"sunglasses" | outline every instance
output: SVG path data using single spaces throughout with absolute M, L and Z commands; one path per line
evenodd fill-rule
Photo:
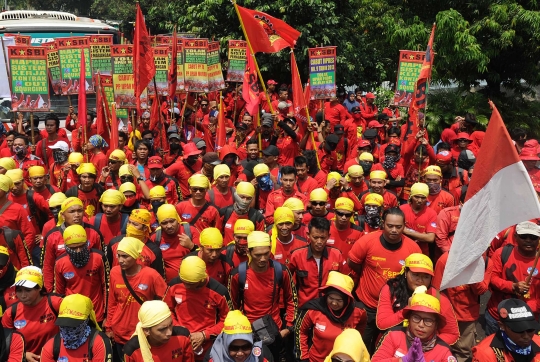
M 458 139 L 458 142 L 467 142 L 470 140 L 464 139 Z
M 120 162 L 120 161 L 113 160 L 109 159 L 108 162 L 110 164 L 114 165 Z
M 207 104 L 201 104 L 201 107 L 206 107 L 209 105 Z
M 191 188 L 191 191 L 194 193 L 200 192 L 201 193 L 205 192 L 207 190 L 204 188 Z
M 252 350 L 252 345 L 250 344 L 244 344 L 246 345 L 234 346 L 230 345 L 229 347 L 229 351 L 232 352 L 240 352 L 238 351 L 248 352 Z
M 326 204 L 326 202 L 318 202 L 312 201 L 311 204 L 313 206 L 325 206 Z
M 352 213 L 346 213 L 335 210 L 336 211 L 334 211 L 337 216 L 342 217 L 349 218 L 354 214 Z
M 523 234 L 525 235 L 520 235 L 518 236 L 522 239 L 534 240 L 538 240 L 540 237 L 539 237 L 535 235 L 527 234 Z

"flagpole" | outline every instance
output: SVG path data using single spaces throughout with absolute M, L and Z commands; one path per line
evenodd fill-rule
M 243 33 L 247 43 L 250 50 L 251 55 L 253 58 L 258 76 L 264 92 L 265 93 L 265 97 L 269 106 L 270 111 L 273 115 L 274 111 L 269 98 L 267 95 L 267 89 L 264 80 L 262 76 L 254 53 L 252 48 L 251 43 L 247 35 L 243 21 L 236 3 L 236 0 L 231 0 L 235 8 L 235 10 L 239 19 Z

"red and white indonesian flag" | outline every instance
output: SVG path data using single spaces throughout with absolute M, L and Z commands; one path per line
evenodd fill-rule
M 485 266 L 482 255 L 489 246 L 492 239 L 502 230 L 517 223 L 535 218 L 540 217 L 540 204 L 528 174 L 519 157 L 502 119 L 496 107 L 490 102 L 493 112 L 475 166 L 473 176 L 469 185 L 465 202 L 463 206 L 442 281 L 441 289 L 480 282 L 484 277 Z

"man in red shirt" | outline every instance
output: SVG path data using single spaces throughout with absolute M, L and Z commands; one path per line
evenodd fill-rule
M 11 158 L 16 162 L 17 166 L 16 167 L 24 171 L 25 182 L 30 186 L 28 171 L 30 167 L 35 166 L 45 166 L 42 160 L 38 157 L 30 153 L 30 151 L 28 148 L 28 140 L 25 136 L 21 135 L 16 135 L 13 144 L 13 148 L 15 155 Z
M 225 164 L 220 164 L 215 167 L 213 172 L 214 176 L 215 183 L 212 187 L 206 194 L 205 199 L 218 209 L 218 210 L 225 207 L 232 205 L 234 202 L 234 196 L 235 190 L 233 187 L 229 186 L 231 177 L 231 172 L 229 167 Z
M 365 103 L 361 103 L 360 106 L 361 115 L 364 120 L 368 123 L 372 121 L 377 120 L 378 110 L 377 106 L 374 104 L 375 98 L 376 98 L 374 94 L 370 92 L 368 92 L 365 97 Z
M 360 214 L 362 214 L 364 209 L 363 204 L 367 194 L 372 193 L 376 193 L 382 196 L 384 201 L 384 209 L 387 210 L 392 207 L 397 207 L 399 204 L 396 194 L 390 191 L 385 189 L 387 175 L 385 171 L 375 170 L 370 173 L 369 178 L 369 182 L 370 188 L 359 196 L 360 202 L 363 205 L 360 209 Z
M 487 304 L 485 316 L 486 320 L 485 335 L 491 335 L 499 330 L 497 307 L 501 301 L 515 295 L 522 299 L 531 307 L 532 311 L 535 315 L 539 315 L 539 300 L 540 276 L 534 262 L 537 248 L 538 248 L 540 236 L 540 226 L 529 221 L 525 221 L 517 225 L 514 237 L 517 245 L 508 244 L 504 247 L 500 248 L 492 255 L 493 269 L 490 284 L 491 296 Z M 526 283 L 526 279 L 532 272 L 532 276 L 529 283 Z
M 352 190 L 357 197 L 361 194 L 369 189 L 367 184 L 364 178 L 364 172 L 362 166 L 358 165 L 352 165 L 347 168 L 347 175 L 345 176 L 349 178 L 349 184 Z
M 323 296 L 320 290 L 326 283 L 330 271 L 339 271 L 343 272 L 345 265 L 345 261 L 340 250 L 327 245 L 330 229 L 330 221 L 324 218 L 316 217 L 310 221 L 308 234 L 309 242 L 310 243 L 292 251 L 289 267 L 291 274 L 295 277 L 298 294 L 298 305 L 302 307 L 307 301 Z
M 449 207 L 440 211 L 437 217 L 437 227 L 435 232 L 436 240 L 436 244 L 440 253 L 444 253 L 450 250 L 454 235 L 457 228 L 458 223 L 461 211 L 462 204 L 455 206 Z
M 203 230 L 208 227 L 215 227 L 219 229 L 221 228 L 221 220 L 217 208 L 206 201 L 206 194 L 210 186 L 209 179 L 205 176 L 200 174 L 196 174 L 188 179 L 190 190 L 191 198 L 176 205 L 176 209 L 182 220 L 193 226 L 201 232 Z
M 356 295 L 365 308 L 368 316 L 367 326 L 363 338 L 368 348 L 373 352 L 375 345 L 375 341 L 379 333 L 376 324 L 376 312 L 380 291 L 389 279 L 393 278 L 401 272 L 406 258 L 413 253 L 421 253 L 420 247 L 412 240 L 402 234 L 405 227 L 405 214 L 398 208 L 391 208 L 383 213 L 382 224 L 382 231 L 375 232 L 364 236 L 354 244 L 348 255 L 348 266 L 356 273 L 361 276 L 356 291 Z
M 227 262 L 226 257 L 221 252 L 223 245 L 223 238 L 219 230 L 215 228 L 205 228 L 200 235 L 200 249 L 189 254 L 185 258 L 191 256 L 196 256 L 202 259 L 206 266 L 206 271 L 209 276 L 224 286 L 227 284 L 227 279 L 233 265 Z
M 328 194 L 328 206 L 330 210 L 334 209 L 338 198 L 343 197 L 350 199 L 354 204 L 354 210 L 358 212 L 362 206 L 358 198 L 350 186 L 346 177 L 342 177 L 338 172 L 332 172 L 328 174 L 327 179 L 326 189 Z
M 423 183 L 416 183 L 411 187 L 409 203 L 399 206 L 404 213 L 406 222 L 403 233 L 410 238 L 416 241 L 425 255 L 429 256 L 431 260 L 436 260 L 436 255 L 435 251 L 436 247 L 435 240 L 437 213 L 427 206 L 427 198 L 429 194 L 429 186 Z
M 306 206 L 308 201 L 306 196 L 295 188 L 297 181 L 297 172 L 295 168 L 290 166 L 283 166 L 281 169 L 281 188 L 270 193 L 266 201 L 265 219 L 267 224 L 274 224 L 274 212 L 276 208 L 282 206 L 287 199 L 291 197 L 295 197 L 301 200 Z
M 247 251 L 248 253 L 247 242 L 247 236 L 255 230 L 254 224 L 250 220 L 244 219 L 237 219 L 234 225 L 233 241 L 229 242 L 222 252 L 225 256 L 228 263 L 233 265 L 233 267 L 237 267 L 240 263 L 248 260 Z
M 206 274 L 207 266 L 202 259 L 196 256 L 189 256 L 184 259 L 179 271 L 179 277 L 174 278 L 170 283 L 163 299 L 171 309 L 174 325 L 180 325 L 188 329 L 191 334 L 191 341 L 195 351 L 202 349 L 202 353 L 196 355 L 196 360 L 202 361 L 207 352 L 211 347 L 216 337 L 221 333 L 226 315 L 233 307 L 227 288 Z
M 271 242 L 268 234 L 260 231 L 255 231 L 248 235 L 248 246 L 250 262 L 242 263 L 237 268 L 233 269 L 229 277 L 228 287 L 234 307 L 242 311 L 251 323 L 266 315 L 270 315 L 280 330 L 280 335 L 269 347 L 276 361 L 279 358 L 283 340 L 288 337 L 291 333 L 297 310 L 297 296 L 291 274 L 287 267 L 270 259 L 271 251 Z M 284 323 L 280 311 L 280 297 L 282 293 L 285 307 Z
M 122 182 L 121 183 L 119 172 L 121 166 L 127 163 L 126 154 L 121 149 L 116 149 L 111 152 L 108 156 L 108 160 L 107 167 L 101 168 L 100 183 L 105 189 L 118 189 Z
M 181 191 L 180 186 L 176 180 L 170 176 L 164 173 L 162 158 L 159 156 L 151 156 L 148 161 L 148 167 L 150 171 L 150 178 L 146 182 L 149 189 L 159 185 L 164 187 L 166 192 L 166 199 L 169 204 L 176 205 L 181 198 Z
M 461 186 L 468 185 L 469 181 L 469 176 L 467 170 L 458 170 L 454 164 L 454 160 L 451 152 L 447 151 L 440 151 L 436 156 L 436 163 L 440 168 L 442 172 L 442 188 L 447 191 L 451 193 L 455 198 L 459 198 L 457 191 Z
M 296 235 L 291 232 L 294 224 L 294 214 L 288 207 L 278 207 L 274 213 L 274 224 L 270 232 L 272 244 L 271 252 L 274 260 L 285 265 L 289 264 L 292 251 L 300 247 L 305 246 L 306 240 Z
M 190 337 L 190 332 L 186 328 L 173 326 L 173 318 L 167 304 L 159 300 L 150 300 L 143 303 L 138 314 L 138 318 L 134 316 L 134 322 L 136 325 L 133 335 L 123 348 L 125 353 L 124 358 L 126 362 L 166 361 L 175 362 L 192 362 L 195 358 Z
M 338 98 L 334 96 L 335 97 L 331 97 L 329 101 L 325 103 L 324 107 L 325 107 L 324 111 L 325 120 L 330 122 L 332 129 L 338 124 L 343 124 L 349 117 L 347 109 L 340 103 Z
M 88 219 L 101 211 L 99 200 L 104 190 L 102 186 L 95 182 L 97 177 L 97 171 L 95 166 L 91 163 L 83 163 L 76 169 L 80 179 L 80 184 L 72 187 L 65 192 L 67 197 L 77 197 L 83 202 L 85 215 Z
M 317 188 L 310 193 L 309 199 L 309 203 L 310 207 L 304 215 L 302 221 L 305 225 L 309 224 L 310 220 L 314 217 L 321 217 L 325 218 L 329 220 L 333 220 L 335 214 L 327 209 L 328 203 L 328 194 L 325 190 L 321 188 Z
M 88 241 L 85 229 L 80 225 L 71 225 L 64 230 L 63 235 L 66 253 L 63 254 L 56 259 L 54 269 L 54 292 L 60 295 L 81 294 L 91 299 L 96 313 L 95 318 L 100 324 L 105 318 L 109 277 L 109 266 L 105 255 L 102 251 L 88 248 Z
M 457 205 L 453 195 L 446 191 L 442 189 L 442 173 L 440 167 L 435 165 L 431 165 L 426 167 L 423 173 L 423 177 L 424 181 L 429 187 L 428 203 L 427 202 L 428 207 L 434 210 L 438 215 L 442 209 Z
M 192 227 L 187 223 L 181 223 L 180 218 L 173 205 L 165 204 L 160 207 L 157 212 L 157 217 L 161 227 L 151 237 L 151 241 L 157 243 L 161 250 L 167 277 L 167 282 L 176 277 L 183 258 L 189 253 L 196 250 L 199 243 L 199 233 L 196 228 Z
M 343 255 L 348 255 L 354 243 L 361 238 L 363 234 L 359 227 L 352 222 L 352 220 L 354 213 L 354 203 L 349 199 L 345 197 L 341 197 L 336 200 L 336 207 L 334 210 L 335 216 L 331 222 L 329 238 L 328 237 L 327 244 L 329 247 L 333 247 L 341 251 Z
M 32 189 L 35 192 L 40 195 L 48 202 L 51 196 L 55 193 L 60 191 L 57 187 L 53 186 L 48 183 L 48 175 L 45 170 L 44 166 L 33 166 L 28 169 L 28 174 Z
M 288 96 L 288 88 L 280 88 L 278 92 L 278 99 L 271 102 L 273 110 L 278 113 L 279 120 L 283 120 L 286 118 L 294 116 L 293 104 L 289 101 Z
M 103 236 L 105 244 L 108 246 L 110 241 L 115 237 L 125 233 L 127 225 L 128 215 L 120 212 L 126 199 L 123 193 L 117 190 L 110 189 L 104 191 L 99 201 L 102 206 L 103 213 L 98 213 L 90 219 L 89 223 L 99 230 Z
M 45 121 L 45 130 L 47 133 L 47 138 L 44 138 L 37 143 L 36 148 L 36 156 L 40 158 L 44 163 L 46 167 L 50 169 L 54 161 L 53 154 L 53 150 L 51 146 L 57 145 L 57 142 L 61 141 L 65 142 L 65 146 L 69 149 L 69 139 L 59 136 L 58 132 L 60 128 L 60 121 L 56 114 L 51 113 L 46 116 Z
M 303 156 L 297 156 L 294 160 L 294 166 L 297 172 L 297 178 L 296 189 L 307 197 L 314 189 L 318 188 L 318 184 L 316 180 L 308 174 L 307 159 Z
M 202 166 L 202 161 L 200 157 L 201 152 L 193 142 L 188 142 L 183 147 L 183 157 L 179 159 L 164 171 L 168 175 L 174 177 L 179 183 L 182 195 L 182 199 L 185 200 L 190 197 L 188 182 L 190 176 L 200 171 Z

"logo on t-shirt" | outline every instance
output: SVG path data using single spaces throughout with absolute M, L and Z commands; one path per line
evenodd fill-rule
M 230 223 L 226 223 L 225 228 L 229 228 L 228 229 L 232 228 L 232 225 Z
M 169 249 L 170 247 L 170 245 L 168 244 L 161 244 L 160 247 L 161 250 L 164 251 Z
M 57 246 L 57 250 L 65 250 L 65 246 L 64 244 L 60 244 Z
M 335 241 L 334 239 L 328 239 L 327 242 L 327 244 L 332 245 L 334 245 Z
M 283 254 L 276 254 L 274 257 L 274 259 L 282 259 L 283 258 Z
M 169 189 L 168 186 L 164 186 L 164 188 L 166 192 L 170 190 Z
M 176 349 L 171 352 L 171 359 L 176 359 L 182 356 L 183 353 L 182 348 L 178 348 L 180 349 Z
M 322 323 L 316 323 L 315 326 L 315 328 L 321 332 L 324 332 L 326 328 L 326 325 Z
M 181 215 L 181 218 L 185 220 L 187 219 L 191 219 L 191 214 L 187 213 L 185 213 Z
M 176 300 L 177 304 L 181 304 L 183 300 L 183 296 L 181 295 L 175 295 L 175 302 Z
M 533 273 L 532 276 L 537 276 L 538 274 L 538 269 L 535 268 Z M 531 273 L 532 267 L 529 267 L 527 270 L 527 274 L 529 275 Z
M 432 222 L 431 225 L 432 227 L 436 227 L 437 226 L 436 222 Z
M 148 285 L 144 284 L 143 285 L 142 283 L 138 285 L 138 289 L 142 290 L 143 291 L 147 290 L 148 289 Z
M 259 347 L 254 347 L 252 351 L 253 355 L 257 357 L 259 357 L 262 353 L 261 348 Z
M 400 265 L 404 266 L 405 265 L 405 261 L 404 260 L 400 260 L 399 263 Z
M 68 357 L 64 356 L 60 356 L 62 357 L 59 357 L 57 361 L 60 362 L 67 362 L 69 361 Z
M 21 329 L 23 328 L 27 325 L 27 321 L 25 320 L 17 320 L 13 322 L 15 329 Z
M 64 278 L 70 280 L 68 279 L 72 279 L 75 276 L 74 273 L 75 272 L 67 272 L 63 274 Z

